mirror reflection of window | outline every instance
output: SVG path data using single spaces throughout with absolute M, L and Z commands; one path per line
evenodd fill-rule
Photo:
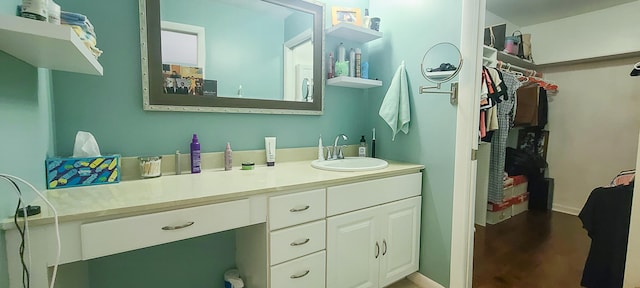
M 198 43 L 197 35 L 181 32 L 162 30 L 161 33 L 161 43 L 163 63 L 170 64 L 174 64 L 194 67 L 198 67 L 198 48 L 197 41 Z

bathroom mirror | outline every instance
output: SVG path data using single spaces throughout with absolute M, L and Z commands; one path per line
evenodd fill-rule
M 459 72 L 463 63 L 462 54 L 456 45 L 448 42 L 444 42 L 433 45 L 424 55 L 421 64 L 421 72 L 425 79 L 431 82 L 438 84 L 444 83 L 454 78 Z
M 323 67 L 322 63 L 324 32 L 324 5 L 320 2 L 301 0 L 139 0 L 140 10 L 143 100 L 144 110 L 165 111 L 295 114 L 322 115 L 323 87 Z

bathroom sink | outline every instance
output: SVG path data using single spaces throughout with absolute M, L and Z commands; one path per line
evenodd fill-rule
M 386 168 L 389 164 L 384 160 L 376 158 L 362 157 L 346 157 L 345 159 L 329 160 L 315 160 L 311 162 L 311 166 L 318 169 L 332 171 L 366 171 L 382 169 Z

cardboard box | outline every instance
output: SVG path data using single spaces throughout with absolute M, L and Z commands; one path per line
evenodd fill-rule
M 53 189 L 103 184 L 118 183 L 120 180 L 120 155 L 81 158 L 50 158 L 45 160 L 46 178 L 46 185 L 47 189 Z

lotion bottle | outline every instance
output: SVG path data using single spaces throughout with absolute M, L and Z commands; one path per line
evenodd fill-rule
M 201 171 L 201 157 L 200 144 L 198 140 L 197 134 L 193 134 L 192 141 L 190 146 L 191 162 L 191 172 L 194 173 L 200 173 Z
M 346 61 L 345 57 L 346 57 L 345 53 L 345 48 L 343 44 L 344 43 L 340 43 L 338 47 L 337 60 L 338 62 L 342 62 Z
M 320 135 L 318 142 L 318 160 L 324 161 L 325 160 L 324 155 L 324 148 L 322 140 L 322 136 Z
M 225 171 L 229 171 L 232 170 L 232 152 L 229 141 L 228 143 L 227 141 L 225 152 L 224 155 L 224 165 Z
M 363 27 L 366 28 L 370 28 L 371 20 L 370 16 L 369 15 L 369 10 L 367 9 L 365 9 L 365 14 L 363 18 Z

